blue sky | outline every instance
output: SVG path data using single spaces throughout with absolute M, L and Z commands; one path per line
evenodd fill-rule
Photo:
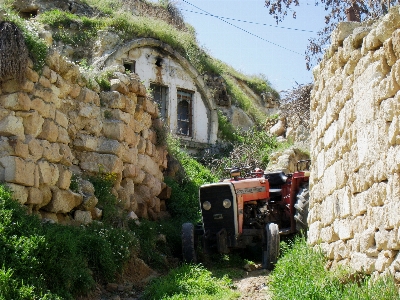
M 300 7 L 296 7 L 297 18 L 293 20 L 292 16 L 287 16 L 284 22 L 277 24 L 264 5 L 264 0 L 175 0 L 176 4 L 183 14 L 186 22 L 192 25 L 196 30 L 198 40 L 201 46 L 207 49 L 212 56 L 227 63 L 236 69 L 248 75 L 259 74 L 264 74 L 272 84 L 275 89 L 279 91 L 292 88 L 296 83 L 306 83 L 312 81 L 311 71 L 307 71 L 305 67 L 304 55 L 309 37 L 315 37 L 317 32 L 324 26 L 324 9 L 320 6 L 315 8 L 313 0 L 300 1 Z M 194 12 L 204 13 L 204 11 L 218 16 L 271 25 L 270 26 L 254 24 L 225 19 L 226 21 L 251 33 L 247 33 L 214 17 Z M 274 26 L 281 26 L 308 31 L 278 28 Z

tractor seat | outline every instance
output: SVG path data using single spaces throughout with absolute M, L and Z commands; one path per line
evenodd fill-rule
M 278 196 L 282 195 L 281 194 L 282 189 L 276 188 L 271 188 L 270 187 L 269 192 L 270 197 Z
M 283 171 L 279 171 L 275 172 L 265 173 L 264 176 L 268 181 L 270 186 L 280 186 L 286 183 L 288 177 L 287 177 Z

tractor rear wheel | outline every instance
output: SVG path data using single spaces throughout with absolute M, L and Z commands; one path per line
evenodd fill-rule
M 187 263 L 196 263 L 197 259 L 196 255 L 195 242 L 194 225 L 191 223 L 184 223 L 182 226 L 182 245 L 183 261 Z
M 277 224 L 273 223 L 270 223 L 265 225 L 265 239 L 262 251 L 262 267 L 269 270 L 272 270 L 277 261 L 279 254 L 279 245 L 280 241 L 279 228 Z
M 306 231 L 308 227 L 307 220 L 309 209 L 309 188 L 308 181 L 307 183 L 303 183 L 302 187 L 299 190 L 296 197 L 296 202 L 294 206 L 296 210 L 294 218 L 295 218 L 296 224 L 296 229 L 299 233 L 301 231 Z

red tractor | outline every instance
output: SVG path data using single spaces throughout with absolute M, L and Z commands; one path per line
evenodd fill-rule
M 191 223 L 183 223 L 182 228 L 182 241 L 183 259 L 187 262 L 196 262 L 197 242 L 201 242 L 203 251 L 208 253 L 212 251 L 225 254 L 235 249 L 243 249 L 249 246 L 260 245 L 262 250 L 262 267 L 271 270 L 276 262 L 279 254 L 280 235 L 286 235 L 298 232 L 307 228 L 307 220 L 309 201 L 308 185 L 310 171 L 298 171 L 292 174 L 286 174 L 282 171 L 272 172 L 264 172 L 258 168 L 249 173 L 249 168 L 229 168 L 231 177 L 220 182 L 201 186 L 199 191 L 200 207 L 202 215 L 202 223 L 195 226 Z M 310 160 L 298 161 L 298 166 L 305 164 L 309 170 Z

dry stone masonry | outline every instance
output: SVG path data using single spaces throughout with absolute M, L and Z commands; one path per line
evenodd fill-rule
M 311 183 L 311 195 L 308 240 L 311 245 L 320 245 L 334 266 L 341 265 L 350 266 L 354 270 L 376 275 L 389 274 L 400 282 L 400 111 L 400 13 L 398 5 L 377 22 L 369 26 L 354 22 L 341 23 L 331 36 L 332 43 L 320 65 L 314 69 L 315 86 L 312 93 L 311 108 L 311 156 L 313 161 Z
M 101 92 L 96 84 L 89 85 L 76 65 L 67 61 L 56 52 L 52 52 L 41 74 L 34 71 L 31 62 L 27 69 L 27 80 L 21 85 L 12 79 L 1 83 L 0 94 L 0 178 L 14 193 L 14 197 L 21 203 L 27 206 L 31 212 L 51 221 L 66 223 L 75 221 L 86 224 L 101 218 L 102 212 L 97 206 L 99 200 L 95 197 L 92 184 L 84 179 L 88 175 L 93 175 L 101 172 L 113 174 L 116 179 L 113 192 L 118 198 L 120 208 L 133 218 L 140 217 L 158 219 L 165 209 L 165 203 L 158 196 L 165 187 L 162 172 L 167 165 L 165 147 L 157 145 L 157 137 L 153 125 L 158 122 L 158 109 L 152 100 L 146 97 L 146 89 L 135 74 L 129 75 L 116 71 L 111 80 L 111 91 Z M 71 177 L 81 178 L 78 191 L 70 190 Z

